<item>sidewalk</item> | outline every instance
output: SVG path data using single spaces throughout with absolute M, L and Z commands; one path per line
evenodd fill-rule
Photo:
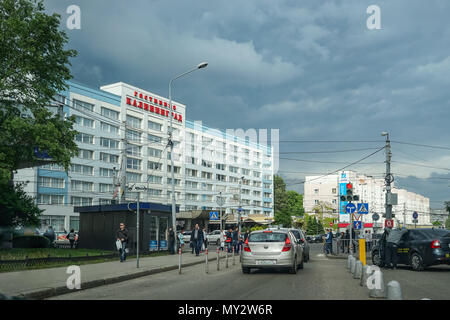
M 140 258 L 139 263 L 140 268 L 136 268 L 136 259 L 134 258 L 123 263 L 118 261 L 81 265 L 81 288 L 85 289 L 123 281 L 162 272 L 178 269 L 179 255 L 174 255 Z M 0 293 L 9 296 L 22 297 L 32 299 L 42 299 L 70 292 L 66 285 L 67 278 L 71 275 L 66 273 L 67 267 L 56 268 L 0 273 Z M 205 263 L 205 255 L 201 253 L 198 257 L 190 253 L 182 253 L 182 267 L 186 267 L 198 264 Z M 215 251 L 209 251 L 208 258 L 209 262 L 217 261 L 217 255 Z M 219 257 L 224 258 L 226 253 L 221 252 Z

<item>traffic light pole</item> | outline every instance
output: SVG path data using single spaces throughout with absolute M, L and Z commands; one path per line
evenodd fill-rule
M 390 200 L 391 198 L 391 173 L 390 169 L 391 161 L 391 153 L 389 135 L 390 134 L 386 133 L 386 175 L 385 179 L 386 183 L 386 200 L 385 204 L 386 214 L 386 219 L 392 219 L 392 205 Z

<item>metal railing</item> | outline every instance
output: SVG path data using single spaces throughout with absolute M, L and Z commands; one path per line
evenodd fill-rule
M 344 254 L 348 254 L 352 252 L 353 251 L 353 253 L 358 253 L 359 251 L 359 239 L 354 239 L 353 238 L 351 243 L 350 239 L 346 239 L 334 238 L 332 243 L 333 253 L 337 255 Z M 378 243 L 379 239 L 373 239 L 370 241 L 366 241 L 366 253 L 370 253 L 373 247 Z M 350 244 L 352 243 L 353 245 L 353 249 L 352 251 Z

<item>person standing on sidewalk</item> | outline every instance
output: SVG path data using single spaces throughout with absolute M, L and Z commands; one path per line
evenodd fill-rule
M 232 241 L 233 237 L 233 233 L 232 228 L 229 228 L 225 235 L 225 239 L 226 249 L 229 254 L 231 251 Z
M 66 239 L 69 240 L 71 250 L 72 249 L 73 249 L 76 238 L 76 232 L 75 234 L 74 229 L 71 229 L 69 233 L 67 234 Z
M 328 233 L 327 233 L 325 241 L 326 243 L 326 253 L 329 254 L 329 253 L 333 254 L 332 244 L 333 238 L 332 229 L 328 229 Z
M 232 245 L 234 249 L 235 254 L 238 250 L 237 245 L 238 247 L 239 237 L 239 232 L 238 227 L 236 227 L 232 234 Z
M 120 226 L 116 233 L 116 240 L 120 240 L 121 242 L 120 257 L 120 262 L 124 262 L 126 259 L 126 253 L 128 238 L 128 231 L 125 227 L 125 225 L 122 221 L 119 226 Z
M 194 229 L 192 233 L 191 234 L 191 241 L 193 244 L 196 254 L 196 256 L 198 256 L 200 252 L 201 246 L 203 244 L 204 236 L 202 229 L 200 229 L 198 224 L 196 224 Z
M 169 227 L 168 232 L 168 245 L 170 254 L 175 254 L 174 250 L 175 238 L 175 234 L 172 228 L 173 227 Z
M 389 268 L 397 269 L 398 253 L 398 246 L 403 235 L 408 232 L 405 228 L 400 230 L 396 229 L 392 229 L 387 237 L 386 242 L 386 267 Z

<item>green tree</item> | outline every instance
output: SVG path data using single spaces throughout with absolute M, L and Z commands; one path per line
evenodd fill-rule
M 286 191 L 286 197 L 287 209 L 292 216 L 300 216 L 300 217 L 304 215 L 303 200 L 303 195 L 296 192 L 296 191 L 295 191 L 290 190 Z
M 1 0 L 0 6 L 0 190 L 9 190 L 8 199 L 3 199 L 2 215 L 9 217 L 6 225 L 36 221 L 39 210 L 31 205 L 30 199 L 24 195 L 22 186 L 14 187 L 13 182 L 14 172 L 19 169 L 38 165 L 42 163 L 35 155 L 35 148 L 47 153 L 53 160 L 68 170 L 71 158 L 79 151 L 73 137 L 78 133 L 73 128 L 74 118 L 64 120 L 48 108 L 57 93 L 67 88 L 67 80 L 71 79 L 69 58 L 76 56 L 76 51 L 64 49 L 68 39 L 64 31 L 59 30 L 60 16 L 56 14 L 50 15 L 46 14 L 42 1 L 34 0 Z
M 11 181 L 15 170 L 26 167 L 31 167 L 38 163 L 34 153 L 36 147 L 45 152 L 59 164 L 63 165 L 68 170 L 70 163 L 70 158 L 76 154 L 77 148 L 74 138 L 77 132 L 73 128 L 73 118 L 63 122 L 58 114 L 56 115 L 47 109 L 55 94 L 67 88 L 66 81 L 71 78 L 69 58 L 76 56 L 76 51 L 63 49 L 68 40 L 64 31 L 59 31 L 60 16 L 56 14 L 50 15 L 46 14 L 42 1 L 34 0 L 1 0 L 0 5 L 0 162 L 0 182 Z
M 23 189 L 23 184 L 19 184 L 12 186 L 6 183 L 0 184 L 0 194 L 2 195 L 0 198 L 0 226 L 9 227 L 14 227 L 19 225 L 28 226 L 35 226 L 39 224 L 38 216 L 44 211 L 40 209 L 35 205 L 34 200 L 31 196 L 27 195 Z
M 442 223 L 439 221 L 434 221 L 432 224 L 433 226 L 440 227 L 442 226 Z

